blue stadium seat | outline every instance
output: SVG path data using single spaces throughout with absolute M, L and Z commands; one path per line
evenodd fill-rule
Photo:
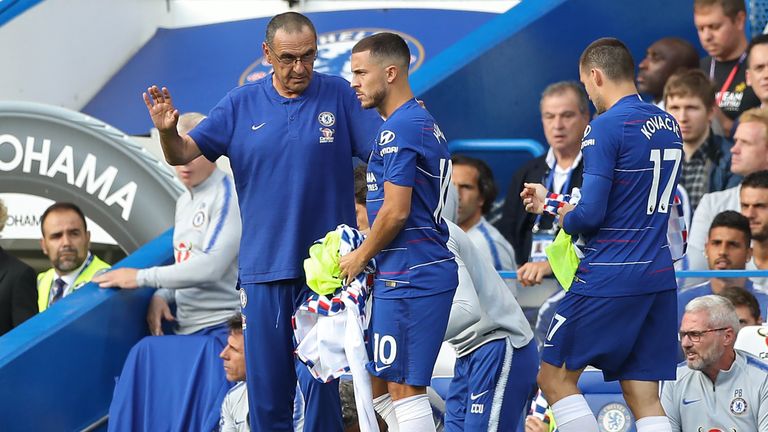
M 547 148 L 539 142 L 531 139 L 469 139 L 465 140 L 451 140 L 448 145 L 451 154 L 460 154 L 480 159 L 486 162 L 492 169 L 499 192 L 497 199 L 501 201 L 506 195 L 507 189 L 514 174 L 520 167 L 530 160 L 543 154 Z
M 444 400 L 445 400 L 448 394 L 448 390 L 453 376 L 434 376 L 431 381 L 431 386 L 434 391 Z
M 633 416 L 625 402 L 618 381 L 604 382 L 602 371 L 588 367 L 581 376 L 578 385 L 592 411 L 597 418 L 600 430 L 613 431 L 636 432 Z

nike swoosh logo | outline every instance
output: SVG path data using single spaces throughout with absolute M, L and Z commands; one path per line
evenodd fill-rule
M 683 399 L 682 401 L 683 405 L 688 405 L 699 401 L 702 399 L 690 400 Z
M 258 125 L 253 125 L 251 129 L 255 131 L 263 127 L 266 123 L 261 123 L 261 124 L 257 126 Z
M 490 390 L 487 390 L 478 394 L 471 393 L 470 395 L 470 399 L 473 401 L 474 401 L 486 394 Z
M 375 368 L 374 368 L 377 373 L 381 371 L 390 367 L 391 367 L 391 365 L 387 365 L 382 367 L 375 366 Z

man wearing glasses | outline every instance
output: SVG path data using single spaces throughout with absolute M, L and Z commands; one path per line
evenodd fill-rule
M 686 305 L 679 334 L 687 365 L 678 366 L 677 380 L 664 383 L 662 390 L 662 404 L 674 431 L 768 431 L 768 366 L 756 357 L 743 351 L 733 349 L 740 324 L 734 305 L 727 299 L 716 294 L 696 298 Z
M 338 384 L 322 385 L 314 382 L 303 365 L 294 370 L 291 318 L 304 289 L 302 262 L 311 244 L 341 223 L 355 226 L 352 156 L 367 160 L 373 139 L 382 121 L 375 112 L 363 111 L 348 82 L 341 78 L 312 72 L 317 52 L 317 36 L 313 23 L 303 15 L 290 12 L 274 16 L 267 26 L 265 40 L 262 45 L 264 56 L 274 69 L 274 73 L 258 81 L 232 90 L 213 108 L 208 117 L 186 136 L 176 132 L 178 113 L 166 88 L 150 87 L 143 97 L 160 135 L 165 157 L 173 165 L 183 165 L 201 154 L 212 160 L 228 155 L 232 166 L 243 224 L 239 261 L 239 277 L 245 341 L 247 377 L 251 429 L 261 431 L 293 431 L 292 410 L 298 370 L 306 405 L 305 431 L 342 431 Z

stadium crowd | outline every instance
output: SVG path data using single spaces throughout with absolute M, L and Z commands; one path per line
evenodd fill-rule
M 60 302 L 91 280 L 103 288 L 157 288 L 146 314 L 148 333 L 128 354 L 110 409 L 109 430 L 336 431 L 604 431 L 577 385 L 584 368 L 598 366 L 608 380 L 618 380 L 638 432 L 720 430 L 768 432 L 768 365 L 756 356 L 734 347 L 741 327 L 760 324 L 768 315 L 768 278 L 675 279 L 676 270 L 768 270 L 768 34 L 745 37 L 746 8 L 743 0 L 694 0 L 692 21 L 707 56 L 701 59 L 690 42 L 671 36 L 653 42 L 636 68 L 628 49 L 617 39 L 601 38 L 586 48 L 579 61 L 580 81 L 554 82 L 542 90 L 539 107 L 548 152 L 525 163 L 513 176 L 499 214 L 492 214 L 498 188 L 485 161 L 448 153 L 447 140 L 424 102 L 415 99 L 407 76 L 411 56 L 401 36 L 383 32 L 358 41 L 351 53 L 352 82 L 313 71 L 318 38 L 311 20 L 292 11 L 273 17 L 261 48 L 275 73 L 229 92 L 208 115 L 179 113 L 168 88 L 151 86 L 143 96 L 167 159 L 187 189 L 176 203 L 173 264 L 143 269 L 114 268 L 91 252 L 85 213 L 73 203 L 55 202 L 41 216 L 41 248 L 52 266 L 35 278 L 32 269 L 0 248 L 0 335 Z M 456 363 L 449 389 L 437 398 L 429 386 L 442 343 L 455 351 Z M 335 262 L 317 258 L 332 289 L 321 291 L 310 282 L 308 256 L 315 260 L 315 244 L 335 241 Z M 529 323 L 515 295 L 540 284 L 553 291 Z M 311 331 L 298 333 L 298 310 L 308 312 Z M 215 167 L 220 156 L 231 158 L 233 177 Z M 517 271 L 517 285 L 503 281 L 497 271 Z M 8 213 L 0 200 L 0 232 Z M 367 341 L 354 347 L 350 337 Z M 686 255 L 675 253 L 687 243 Z

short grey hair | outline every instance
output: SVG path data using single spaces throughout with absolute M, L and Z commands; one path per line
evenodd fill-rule
M 575 81 L 560 81 L 549 85 L 545 88 L 541 95 L 540 101 L 542 101 L 546 98 L 551 96 L 560 95 L 570 91 L 576 95 L 578 107 L 580 112 L 587 115 L 589 114 L 589 101 L 588 96 L 583 86 L 579 83 Z M 541 102 L 540 104 L 540 110 L 541 108 Z
M 737 334 L 741 327 L 738 316 L 734 306 L 729 299 L 718 295 L 707 295 L 695 298 L 688 303 L 685 308 L 685 313 L 689 313 L 706 312 L 708 316 L 708 325 L 714 328 L 727 327 L 731 327 Z
M 185 114 L 180 115 L 177 125 L 177 129 L 180 134 L 187 134 L 199 124 L 206 116 L 200 113 L 196 112 L 183 113 Z

